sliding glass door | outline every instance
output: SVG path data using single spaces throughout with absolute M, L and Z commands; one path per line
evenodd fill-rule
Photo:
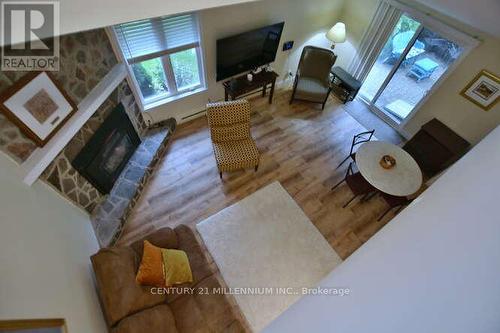
M 445 37 L 430 26 L 411 16 L 407 13 L 403 13 L 381 51 L 363 84 L 360 93 L 361 98 L 370 105 L 370 109 L 395 128 L 401 128 L 414 112 L 436 84 L 457 60 L 465 49 L 454 41 Z

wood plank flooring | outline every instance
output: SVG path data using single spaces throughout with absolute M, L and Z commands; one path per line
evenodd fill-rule
M 199 222 L 276 180 L 282 184 L 340 256 L 345 259 L 371 237 L 393 217 L 392 213 L 388 214 L 382 222 L 376 222 L 377 217 L 387 208 L 382 200 L 376 197 L 365 203 L 361 203 L 357 200 L 344 210 L 342 206 L 352 194 L 344 184 L 332 193 L 331 187 L 344 177 L 347 164 L 335 171 L 335 166 L 347 156 L 353 135 L 365 129 L 347 113 L 339 102 L 330 98 L 323 112 L 318 105 L 298 101 L 288 105 L 290 91 L 280 91 L 275 94 L 273 105 L 269 105 L 264 97 L 252 99 L 252 133 L 261 152 L 261 160 L 258 172 L 250 170 L 224 174 L 224 180 L 220 180 L 212 150 L 206 118 L 202 117 L 178 126 L 168 152 L 144 193 L 126 225 L 119 243 L 125 244 L 138 239 L 154 230 L 167 226 L 173 227 L 181 223 L 194 227 Z

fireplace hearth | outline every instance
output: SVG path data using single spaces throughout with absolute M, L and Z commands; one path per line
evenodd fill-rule
M 73 167 L 93 185 L 98 190 L 103 194 L 108 194 L 111 190 L 116 181 L 139 145 L 141 141 L 125 111 L 123 106 L 120 102 L 115 108 L 72 162 Z

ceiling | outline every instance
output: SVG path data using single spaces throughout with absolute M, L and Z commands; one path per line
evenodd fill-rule
M 138 0 L 65 0 L 60 2 L 60 20 L 59 35 L 63 35 L 83 31 L 104 27 L 116 24 L 135 20 L 198 10 L 241 3 L 254 1 L 258 0 Z M 17 29 L 22 32 L 24 28 L 22 21 L 13 21 L 13 29 Z M 39 32 L 37 36 L 41 38 L 49 37 L 52 35 L 45 35 L 44 32 Z M 0 44 L 3 45 L 3 39 Z
M 107 26 L 139 19 L 197 10 L 246 2 L 257 1 L 259 0 L 143 0 L 139 2 L 135 0 L 65 0 L 60 2 L 60 31 L 61 35 Z M 491 35 L 500 38 L 500 24 L 498 23 L 500 15 L 500 0 L 408 0 L 417 2 Z
M 472 27 L 492 35 L 497 38 L 500 38 L 500 0 L 415 0 L 415 1 L 442 13 L 466 24 Z
M 257 0 L 143 0 L 139 1 L 135 0 L 66 0 L 60 2 L 61 10 L 61 34 L 64 34 L 116 24 L 143 18 L 165 15 L 214 7 L 234 4 Z M 500 0 L 413 0 L 484 32 L 500 38 Z

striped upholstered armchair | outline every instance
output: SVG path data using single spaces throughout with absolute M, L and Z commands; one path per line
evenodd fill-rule
M 222 180 L 222 173 L 232 171 L 249 168 L 254 168 L 257 172 L 259 161 L 259 152 L 253 139 L 250 132 L 250 105 L 248 101 L 244 100 L 211 103 L 207 104 L 207 115 L 214 152 L 220 176 Z

